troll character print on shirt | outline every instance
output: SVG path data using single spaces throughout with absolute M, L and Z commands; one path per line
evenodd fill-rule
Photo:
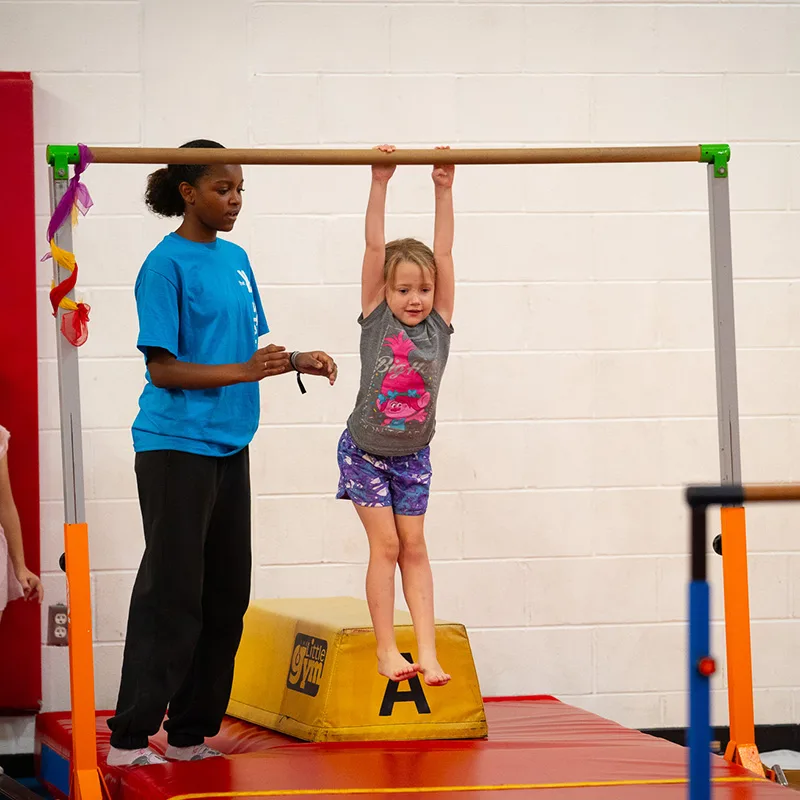
M 386 338 L 383 343 L 391 349 L 393 357 L 392 364 L 383 379 L 376 403 L 378 410 L 385 416 L 381 424 L 397 430 L 406 430 L 406 423 L 414 421 L 424 422 L 427 416 L 426 408 L 430 402 L 430 394 L 426 389 L 423 377 L 409 362 L 409 353 L 418 348 L 402 329 L 396 336 Z

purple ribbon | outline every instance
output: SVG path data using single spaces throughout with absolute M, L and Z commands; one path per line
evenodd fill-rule
M 71 214 L 73 204 L 77 206 L 82 215 L 85 215 L 92 206 L 93 202 L 86 186 L 80 182 L 80 176 L 92 160 L 91 152 L 85 144 L 78 144 L 80 158 L 66 191 L 57 205 L 49 223 L 47 231 L 47 239 L 48 243 L 52 240 L 56 232 Z

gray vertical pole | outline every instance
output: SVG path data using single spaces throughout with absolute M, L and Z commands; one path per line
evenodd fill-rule
M 62 461 L 65 522 L 70 524 L 85 522 L 84 479 L 78 353 L 77 348 L 67 341 L 60 329 L 63 310 L 59 308 L 56 318 L 56 329 L 61 438 L 62 442 Z M 51 167 L 51 197 L 51 214 L 68 187 L 68 175 L 56 177 L 56 167 Z M 73 252 L 71 223 L 68 219 L 55 234 L 55 242 L 61 249 Z M 53 274 L 56 285 L 71 274 L 53 262 Z M 67 295 L 74 300 L 74 291 Z
M 712 283 L 714 316 L 721 482 L 725 484 L 742 484 L 741 468 L 734 316 L 730 210 L 727 161 L 730 153 L 716 146 L 707 154 L 718 163 L 708 163 L 708 173 L 712 266 Z M 728 674 L 728 703 L 731 737 L 725 757 L 757 774 L 764 774 L 755 742 L 747 555 L 744 508 L 722 508 L 721 517 L 725 625 Z
M 712 267 L 712 283 L 720 459 L 721 483 L 726 484 L 741 484 L 741 468 L 734 307 L 730 207 L 727 169 L 724 176 L 717 175 L 714 162 L 707 164 L 710 219 L 710 232 Z

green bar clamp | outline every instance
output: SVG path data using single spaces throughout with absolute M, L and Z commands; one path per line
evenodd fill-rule
M 714 175 L 718 178 L 728 178 L 728 165 L 731 155 L 730 146 L 727 144 L 713 144 L 711 145 L 700 145 L 701 151 L 700 163 L 714 163 Z
M 54 175 L 56 180 L 67 180 L 69 176 L 68 164 L 80 164 L 80 153 L 77 145 L 48 145 L 46 151 L 47 162 L 54 168 Z

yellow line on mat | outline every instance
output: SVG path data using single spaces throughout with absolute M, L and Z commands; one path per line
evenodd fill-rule
M 203 800 L 203 798 L 220 798 L 247 797 L 252 798 L 271 797 L 335 795 L 360 795 L 449 792 L 530 790 L 643 786 L 672 785 L 685 785 L 689 783 L 684 777 L 673 779 L 656 779 L 551 783 L 541 784 L 506 784 L 462 786 L 394 787 L 372 788 L 307 789 L 265 790 L 227 792 L 195 793 L 172 796 L 168 800 Z M 763 782 L 764 778 L 743 776 L 711 778 L 713 783 L 740 783 Z

